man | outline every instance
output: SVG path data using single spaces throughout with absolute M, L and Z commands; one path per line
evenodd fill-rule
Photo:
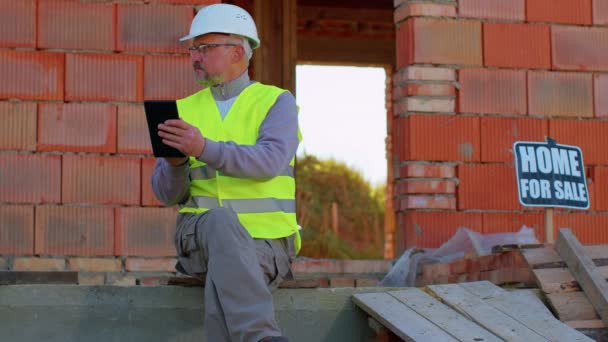
M 236 6 L 225 4 L 205 6 L 193 19 L 189 35 L 180 39 L 191 41 L 190 53 L 196 79 L 205 89 L 177 102 L 180 120 L 168 120 L 159 125 L 158 133 L 164 143 L 181 151 L 187 158 L 157 158 L 152 179 L 152 187 L 157 197 L 167 205 L 180 204 L 175 241 L 179 261 L 176 268 L 182 272 L 205 279 L 205 306 L 204 329 L 208 342 L 237 341 L 248 342 L 285 341 L 275 320 L 271 292 L 281 281 L 292 277 L 290 266 L 300 244 L 295 214 L 295 182 L 293 174 L 294 157 L 299 141 L 296 104 L 293 95 L 282 89 L 250 81 L 248 74 L 249 58 L 260 43 L 254 21 L 246 11 Z

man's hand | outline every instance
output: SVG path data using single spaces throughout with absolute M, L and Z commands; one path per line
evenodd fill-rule
M 200 156 L 205 146 L 205 140 L 198 128 L 189 124 L 181 119 L 170 119 L 161 124 L 158 125 L 158 135 L 162 138 L 162 142 L 167 145 L 175 148 L 187 156 L 191 156 L 196 157 Z M 178 165 L 184 162 L 184 159 L 180 158 L 166 158 L 173 165 Z M 170 160 L 168 159 L 177 159 L 175 160 Z

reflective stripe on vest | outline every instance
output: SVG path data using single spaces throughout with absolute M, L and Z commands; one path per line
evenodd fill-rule
M 216 177 L 216 170 L 208 165 L 204 165 L 196 167 L 190 169 L 190 180 L 200 180 L 211 179 Z M 285 176 L 294 177 L 294 169 L 290 164 L 281 172 L 276 176 Z M 221 171 L 220 174 L 221 176 Z
M 232 209 L 237 215 L 241 223 L 254 238 L 267 238 L 272 239 L 285 237 L 296 234 L 296 248 L 300 249 L 300 241 L 296 219 L 294 164 L 294 158 L 290 161 L 289 165 L 274 178 L 241 178 L 228 176 L 191 156 L 190 163 L 190 197 L 187 202 L 181 205 L 180 213 L 202 213 L 213 208 L 224 207 Z M 278 98 L 285 90 L 276 87 L 255 83 L 246 87 L 235 100 L 227 115 L 222 119 L 209 88 L 202 90 L 195 94 L 177 102 L 180 117 L 185 121 L 197 127 L 206 138 L 219 142 L 231 141 L 240 145 L 255 145 L 259 135 L 259 129 L 267 114 Z
M 201 165 L 203 166 L 195 167 L 190 169 L 190 179 L 193 180 L 202 180 L 214 178 L 216 177 L 216 171 L 214 168 L 210 167 L 207 165 Z
M 224 207 L 233 209 L 236 213 L 258 213 L 273 212 L 296 213 L 296 207 L 295 200 L 287 199 L 282 199 L 266 198 L 264 199 L 242 199 L 222 200 L 222 206 Z M 202 208 L 211 209 L 220 207 L 218 198 L 201 196 L 191 196 L 184 205 L 185 207 L 196 208 Z

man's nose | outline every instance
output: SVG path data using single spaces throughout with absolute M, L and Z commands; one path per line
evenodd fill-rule
M 202 54 L 195 54 L 191 55 L 191 60 L 194 64 L 194 62 L 202 63 L 203 59 L 204 58 L 200 55 Z

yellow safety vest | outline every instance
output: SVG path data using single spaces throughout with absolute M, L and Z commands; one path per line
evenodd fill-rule
M 189 160 L 191 182 L 189 192 L 190 197 L 180 208 L 180 213 L 202 213 L 212 208 L 227 207 L 235 211 L 241 223 L 253 238 L 276 239 L 296 234 L 295 245 L 298 252 L 301 244 L 296 218 L 294 165 L 295 157 L 291 160 L 289 166 L 274 178 L 241 178 L 228 176 L 191 156 Z M 185 121 L 199 128 L 203 136 L 215 141 L 231 141 L 241 145 L 256 145 L 259 129 L 267 114 L 278 98 L 286 90 L 259 83 L 253 83 L 245 88 L 238 96 L 223 121 L 209 87 L 177 102 L 179 116 Z

